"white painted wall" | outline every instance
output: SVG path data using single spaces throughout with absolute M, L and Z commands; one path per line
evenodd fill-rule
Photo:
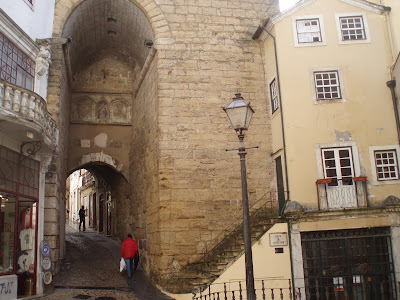
M 34 0 L 33 10 L 25 0 L 0 0 L 0 7 L 9 17 L 13 19 L 16 24 L 30 37 L 34 40 L 46 38 L 50 38 L 52 34 L 55 4 L 55 0 Z

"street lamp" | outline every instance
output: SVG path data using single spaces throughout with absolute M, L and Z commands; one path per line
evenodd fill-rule
M 241 167 L 242 202 L 243 204 L 243 229 L 244 235 L 245 257 L 246 279 L 247 300 L 255 300 L 256 298 L 254 284 L 253 264 L 251 244 L 250 222 L 248 198 L 246 168 L 245 160 L 246 150 L 244 143 L 244 136 L 243 131 L 248 129 L 254 111 L 249 104 L 246 103 L 240 93 L 236 93 L 232 102 L 227 107 L 223 108 L 227 114 L 232 126 L 238 134 L 239 142 L 239 152 Z

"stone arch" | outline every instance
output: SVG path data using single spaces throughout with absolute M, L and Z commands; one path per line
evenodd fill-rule
M 163 12 L 159 6 L 156 0 L 129 0 L 134 4 L 140 9 L 141 9 L 148 19 L 150 23 L 156 40 L 163 38 L 171 38 L 171 32 L 167 20 Z M 55 17 L 53 29 L 53 37 L 61 37 L 63 30 L 64 26 L 72 12 L 81 4 L 87 0 L 60 0 L 56 2 L 55 9 Z
M 72 164 L 69 169 L 69 173 L 71 173 L 75 170 L 82 168 L 86 165 L 91 164 L 101 164 L 109 166 L 111 168 L 117 172 L 121 174 L 122 174 L 126 181 L 127 179 L 128 181 L 128 171 L 126 167 L 120 162 L 116 159 L 102 152 L 98 152 L 96 153 L 91 153 L 83 155 L 82 155 L 81 159 L 74 162 L 72 162 Z

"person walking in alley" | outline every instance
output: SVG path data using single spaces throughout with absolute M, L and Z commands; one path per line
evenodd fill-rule
M 126 266 L 129 279 L 132 275 L 132 265 L 133 267 L 133 272 L 136 271 L 137 266 L 139 261 L 139 257 L 138 246 L 137 242 L 133 239 L 131 234 L 129 233 L 127 238 L 122 244 L 121 254 L 121 258 L 124 258 L 126 262 Z
M 83 222 L 83 231 L 85 231 L 85 210 L 83 205 L 79 211 L 79 216 L 80 220 L 79 227 L 79 232 L 81 229 L 81 225 Z

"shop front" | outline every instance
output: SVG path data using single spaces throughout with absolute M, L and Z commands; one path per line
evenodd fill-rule
M 36 278 L 38 259 L 37 249 L 38 223 L 39 185 L 39 173 L 40 162 L 0 145 L 0 280 L 11 280 L 17 276 L 17 292 L 19 297 L 32 295 L 36 293 Z M 15 281 L 10 281 L 11 288 L 15 288 Z

